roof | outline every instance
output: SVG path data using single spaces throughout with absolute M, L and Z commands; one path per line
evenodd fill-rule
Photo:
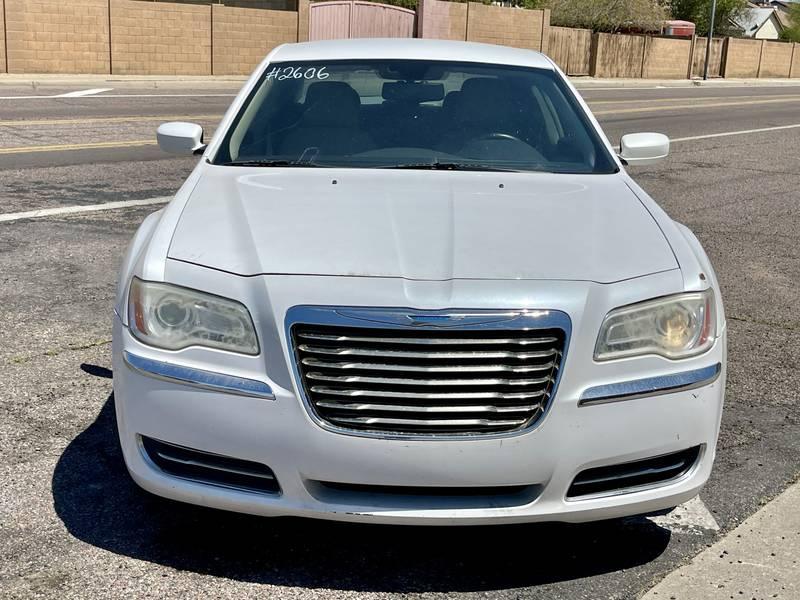
M 751 7 L 744 10 L 737 18 L 733 19 L 734 23 L 743 30 L 744 34 L 748 36 L 753 36 L 776 12 L 776 8 L 753 8 Z
M 361 39 L 328 40 L 281 45 L 270 54 L 270 62 L 321 60 L 376 59 L 439 60 L 522 66 L 553 70 L 553 64 L 542 54 L 535 51 L 496 45 L 468 42 L 427 39 L 405 38 L 365 38 Z

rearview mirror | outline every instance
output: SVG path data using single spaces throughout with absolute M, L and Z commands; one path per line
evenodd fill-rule
M 668 136 L 658 133 L 636 133 L 625 135 L 621 139 L 619 156 L 626 161 L 628 165 L 646 165 L 656 163 L 666 158 L 669 153 L 670 142 Z
M 163 151 L 173 154 L 189 155 L 201 152 L 206 147 L 203 141 L 203 129 L 200 125 L 184 122 L 168 122 L 159 126 L 157 132 L 157 138 L 159 146 Z

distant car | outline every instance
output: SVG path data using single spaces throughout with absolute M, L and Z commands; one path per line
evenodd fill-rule
M 168 206 L 144 220 L 122 264 L 114 322 L 114 389 L 121 447 L 133 480 L 150 492 L 181 501 L 261 515 L 292 515 L 380 523 L 475 524 L 550 520 L 580 522 L 662 510 L 694 497 L 711 473 L 724 396 L 726 326 L 716 275 L 694 234 L 668 217 L 622 168 L 665 158 L 670 140 L 652 132 L 624 136 L 617 156 L 577 92 L 549 59 L 537 52 L 478 44 L 421 40 L 349 40 L 284 45 L 271 53 L 242 89 L 207 147 L 197 124 L 171 123 L 159 128 L 159 143 L 167 151 L 202 154 L 200 163 Z

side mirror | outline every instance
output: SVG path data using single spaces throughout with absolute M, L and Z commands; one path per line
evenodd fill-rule
M 160 148 L 164 151 L 172 154 L 189 155 L 198 153 L 203 151 L 206 146 L 203 142 L 203 129 L 200 125 L 186 122 L 168 122 L 159 126 L 157 132 L 157 140 Z
M 666 158 L 669 153 L 670 142 L 668 136 L 658 133 L 636 133 L 625 135 L 621 139 L 619 156 L 631 166 L 638 165 L 644 165 L 656 163 Z

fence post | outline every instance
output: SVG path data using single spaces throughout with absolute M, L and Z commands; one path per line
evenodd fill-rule
M 599 45 L 600 33 L 593 33 L 592 35 L 590 55 L 590 62 L 589 75 L 592 77 L 596 77 L 597 71 L 598 53 Z
M 759 59 L 757 71 L 756 78 L 760 78 L 761 74 L 761 69 L 763 58 L 764 51 L 764 47 L 766 43 L 766 40 L 762 40 L 759 55 Z
M 297 42 L 304 42 L 309 40 L 310 0 L 298 0 L 297 7 L 298 22 L 297 27 Z
M 540 52 L 547 54 L 549 51 L 549 39 L 550 17 L 550 9 L 541 9 L 542 17 L 541 39 L 540 48 Z
M 640 65 L 640 74 L 639 78 L 644 78 L 645 72 L 645 65 L 649 43 L 650 37 L 645 35 L 643 44 L 642 49 L 642 53 Z
M 693 79 L 693 71 L 694 57 L 697 39 L 697 35 L 693 34 L 691 40 L 689 55 L 688 67 L 687 72 L 687 79 Z
M 720 73 L 722 78 L 728 78 L 728 50 L 730 37 L 725 37 L 722 44 L 721 55 L 721 60 Z

